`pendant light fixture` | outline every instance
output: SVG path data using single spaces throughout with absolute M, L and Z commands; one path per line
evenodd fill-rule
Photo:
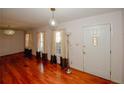
M 4 34 L 6 35 L 10 35 L 8 36 L 13 35 L 15 34 L 15 31 L 10 29 L 6 29 L 5 31 L 4 29 Z
M 6 23 L 5 19 L 7 18 L 4 18 L 4 12 L 2 8 L 1 10 L 1 21 L 2 27 L 1 25 L 0 30 L 4 31 L 3 32 L 3 34 L 10 36 L 15 34 L 15 30 L 10 28 L 10 25 L 7 25 L 7 27 L 4 26 L 6 26 L 5 21 Z
M 55 10 L 57 9 L 53 8 L 50 8 L 51 13 L 52 11 L 50 22 L 49 21 L 50 26 L 54 27 L 58 24 L 57 23 L 55 19 Z
M 15 31 L 13 29 L 12 30 L 8 24 L 8 28 L 7 28 L 3 30 L 5 35 L 10 35 L 8 36 L 13 35 L 15 34 Z

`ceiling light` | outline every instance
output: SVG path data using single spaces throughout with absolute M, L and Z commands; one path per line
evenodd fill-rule
M 49 21 L 50 26 L 55 27 L 57 24 L 55 18 L 55 14 L 54 13 L 56 9 L 54 8 L 50 8 L 50 9 L 52 13 L 51 17 L 50 22 Z
M 15 33 L 15 32 L 12 28 L 11 30 L 8 24 L 8 28 L 7 28 L 3 30 L 5 35 L 14 35 Z
M 10 29 L 6 29 L 5 31 L 4 29 L 4 34 L 7 35 L 14 35 L 15 33 L 15 31 Z

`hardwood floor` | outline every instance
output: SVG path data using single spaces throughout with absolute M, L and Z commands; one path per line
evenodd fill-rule
M 66 74 L 64 70 L 63 71 L 59 65 L 51 64 L 47 62 L 43 62 L 40 60 L 36 60 L 36 58 L 34 57 L 31 59 L 25 58 L 22 53 L 21 53 L 13 55 L 2 57 L 0 59 L 0 83 L 3 84 L 108 84 L 112 83 L 111 81 L 103 79 L 99 77 L 83 72 L 73 69 L 72 70 L 72 74 Z

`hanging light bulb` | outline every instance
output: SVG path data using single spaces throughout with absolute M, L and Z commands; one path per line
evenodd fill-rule
M 51 25 L 54 26 L 56 25 L 56 23 L 54 19 L 51 20 Z
M 53 27 L 55 27 L 57 25 L 54 14 L 55 10 L 55 8 L 50 8 L 50 9 L 52 13 L 52 14 L 49 24 Z

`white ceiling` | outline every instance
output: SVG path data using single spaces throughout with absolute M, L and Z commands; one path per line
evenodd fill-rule
M 9 25 L 14 28 L 25 29 L 41 27 L 48 25 L 51 14 L 51 11 L 47 8 L 8 8 L 2 9 L 1 7 L 0 12 L 0 27 L 7 27 L 5 26 Z M 66 22 L 69 21 L 77 19 L 86 17 L 90 16 L 94 16 L 99 14 L 108 13 L 106 12 L 111 12 L 116 11 L 121 9 L 109 8 L 57 8 L 55 12 L 55 17 L 58 23 Z

